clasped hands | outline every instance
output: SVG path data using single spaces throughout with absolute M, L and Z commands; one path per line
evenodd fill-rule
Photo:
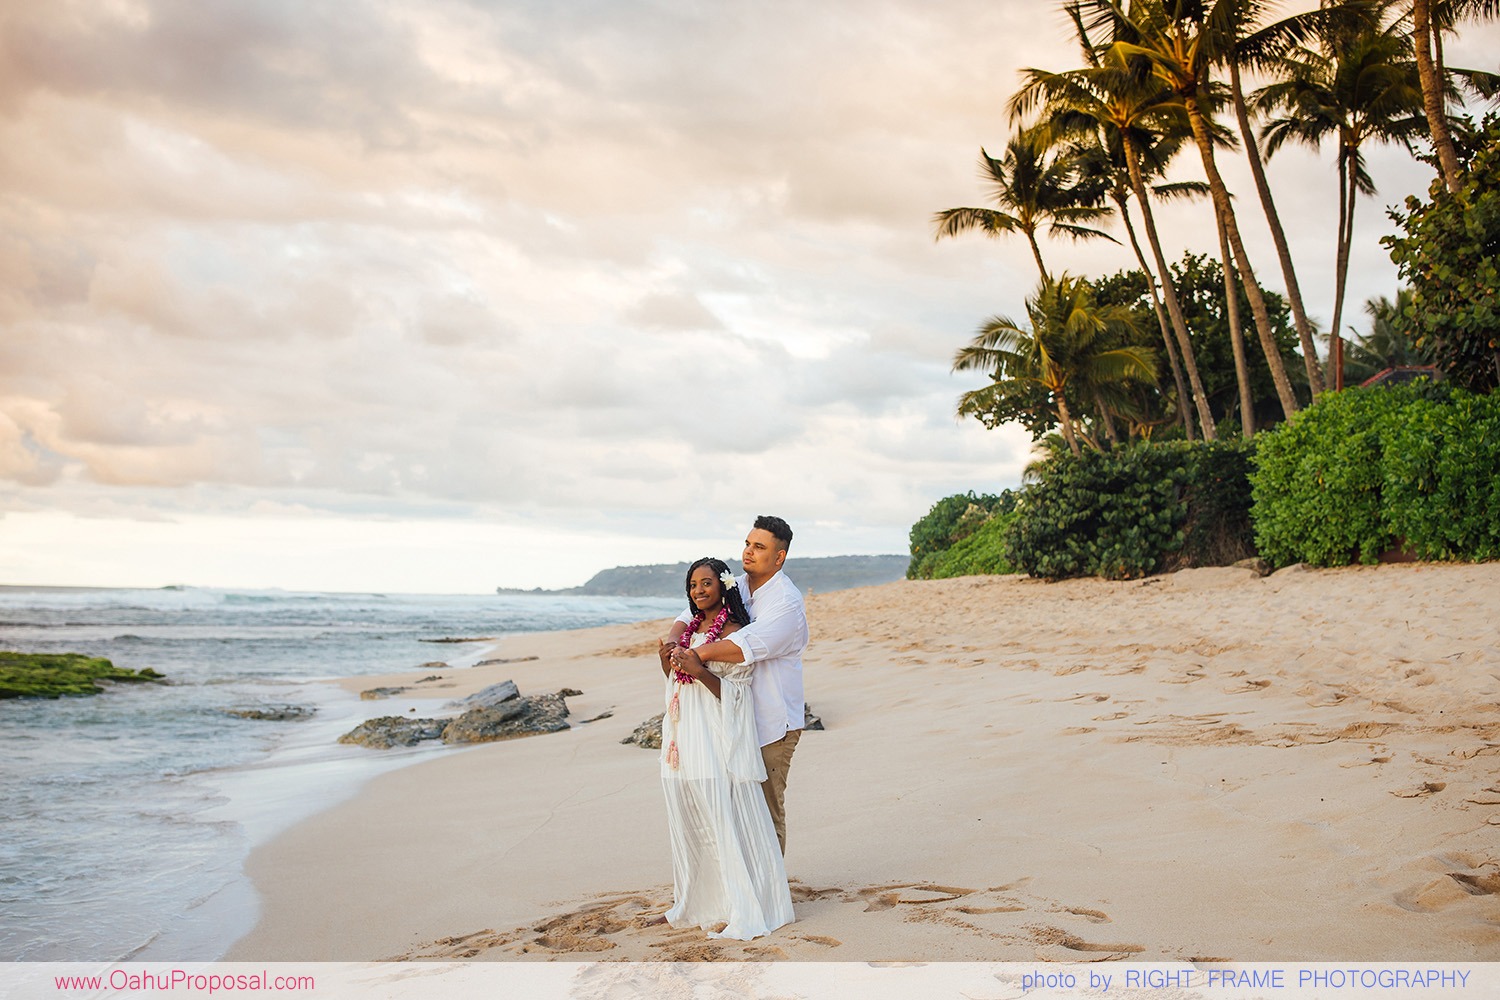
M 659 640 L 659 657 L 664 668 L 670 667 L 694 679 L 701 677 L 705 670 L 702 660 L 695 651 L 664 640 Z

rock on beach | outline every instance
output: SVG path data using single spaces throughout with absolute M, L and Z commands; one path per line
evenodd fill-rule
M 340 737 L 338 742 L 380 749 L 411 745 L 430 740 L 440 740 L 448 744 L 467 744 L 497 741 L 568 729 L 566 697 L 583 693 L 568 687 L 554 694 L 544 694 L 522 697 L 514 681 L 506 681 L 487 688 L 450 706 L 467 709 L 454 718 L 413 718 L 386 716 L 368 720 Z

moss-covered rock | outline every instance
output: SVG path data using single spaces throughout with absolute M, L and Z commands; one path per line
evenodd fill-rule
M 76 654 L 43 654 L 0 651 L 0 698 L 31 697 L 57 698 L 64 695 L 90 695 L 105 690 L 96 682 L 100 680 L 119 682 L 160 681 L 163 675 L 149 668 L 136 671 L 115 667 L 110 660 Z

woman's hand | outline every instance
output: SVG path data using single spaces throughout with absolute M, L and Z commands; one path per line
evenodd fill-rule
M 680 672 L 697 680 L 701 679 L 706 670 L 701 659 L 693 649 L 678 647 L 670 655 L 672 665 Z
M 674 668 L 697 683 L 701 683 L 717 700 L 721 695 L 721 685 L 720 678 L 705 666 L 696 650 L 679 647 L 672 653 L 671 661 Z
M 658 652 L 661 668 L 664 674 L 669 672 L 672 668 L 671 659 L 672 652 L 677 648 L 676 643 L 668 639 L 659 639 L 659 647 Z

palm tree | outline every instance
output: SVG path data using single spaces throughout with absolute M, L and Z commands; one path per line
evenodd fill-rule
M 1099 177 L 1107 184 L 1108 197 L 1114 204 L 1142 272 L 1176 388 L 1176 409 L 1187 440 L 1196 440 L 1187 387 L 1172 328 L 1157 288 L 1155 276 L 1147 262 L 1136 233 L 1129 208 L 1132 191 L 1124 148 L 1118 133 L 1094 123 L 1093 131 L 1084 132 L 1075 139 L 1073 147 L 1086 172 Z M 1142 175 L 1159 176 L 1183 141 L 1181 136 L 1159 141 L 1149 147 L 1141 165 Z M 1154 184 L 1149 191 L 1161 198 L 1182 197 L 1203 193 L 1204 187 L 1196 182 Z M 1073 111 L 1057 109 L 1057 122 L 1063 135 L 1077 131 Z M 1117 411 L 1124 407 L 1140 408 L 1133 401 L 1114 407 Z M 1145 420 L 1131 419 L 1132 426 L 1145 426 Z M 1112 423 L 1106 422 L 1106 430 L 1112 432 Z M 1051 121 L 1043 119 L 1043 124 L 1052 125 Z M 1196 375 L 1196 359 L 1192 366 Z
M 1225 293 L 1226 310 L 1235 365 L 1241 424 L 1242 439 L 1248 440 L 1255 434 L 1254 413 L 1254 402 L 1249 379 L 1248 360 L 1246 354 L 1238 304 L 1237 274 L 1234 268 L 1225 227 L 1221 224 L 1217 226 L 1220 245 L 1221 269 Z
M 1314 330 L 1306 312 L 1285 232 L 1279 217 L 1251 122 L 1242 79 L 1242 68 L 1266 69 L 1268 64 L 1323 25 L 1363 14 L 1363 4 L 1343 4 L 1334 8 L 1300 13 L 1257 28 L 1268 6 L 1260 0 L 1245 0 L 1224 9 L 1229 20 L 1220 27 L 1227 36 L 1227 45 L 1222 47 L 1221 60 L 1229 72 L 1230 95 L 1255 186 L 1273 239 L 1287 292 L 1287 299 L 1300 342 L 1309 385 L 1315 397 L 1324 390 L 1324 379 L 1314 342 Z
M 1322 52 L 1299 47 L 1282 60 L 1287 77 L 1262 89 L 1254 96 L 1258 107 L 1286 113 L 1269 119 L 1263 131 L 1268 157 L 1291 140 L 1315 147 L 1332 135 L 1338 143 L 1339 220 L 1336 247 L 1335 305 L 1331 324 L 1335 389 L 1342 388 L 1340 331 L 1357 194 L 1374 194 L 1375 186 L 1365 166 L 1363 147 L 1368 141 L 1401 142 L 1410 148 L 1412 139 L 1426 130 L 1420 86 L 1408 38 L 1391 26 L 1366 26 L 1353 30 L 1325 30 L 1322 34 Z
M 1068 72 L 1052 73 L 1034 69 L 1023 70 L 1024 85 L 1010 101 L 1011 117 L 1027 114 L 1040 104 L 1047 128 L 1058 134 L 1099 134 L 1106 147 L 1118 146 L 1120 159 L 1141 214 L 1156 265 L 1154 274 L 1142 255 L 1126 210 L 1120 210 L 1155 301 L 1154 281 L 1159 281 L 1204 438 L 1213 441 L 1217 437 L 1214 419 L 1198 368 L 1181 307 L 1170 279 L 1146 183 L 1147 176 L 1164 172 L 1167 162 L 1184 141 L 1184 120 L 1175 99 L 1147 76 L 1134 71 L 1119 59 L 1101 59 L 1090 42 L 1080 20 L 1078 28 L 1090 66 Z M 1178 397 L 1186 421 L 1186 395 L 1180 382 Z M 1170 359 L 1175 360 L 1170 341 L 1163 329 Z M 1185 427 L 1188 438 L 1193 438 L 1190 420 Z M 1069 4 L 1069 12 L 1077 15 L 1076 4 Z
M 1121 58 L 1149 65 L 1152 72 L 1182 103 L 1198 147 L 1218 219 L 1223 225 L 1250 304 L 1259 337 L 1284 415 L 1289 417 L 1299 409 L 1275 338 L 1267 304 L 1244 245 L 1228 191 L 1215 161 L 1215 129 L 1211 118 L 1215 97 L 1208 71 L 1230 45 L 1230 36 L 1222 27 L 1231 21 L 1230 13 L 1241 0 L 1147 0 L 1132 4 L 1128 15 L 1117 0 L 1077 0 L 1078 4 L 1114 34 L 1114 48 Z
M 1458 22 L 1465 19 L 1487 19 L 1500 15 L 1500 0 L 1412 0 L 1410 11 L 1414 59 L 1421 87 L 1423 110 L 1437 157 L 1440 173 L 1449 192 L 1456 195 L 1460 187 L 1462 170 L 1447 117 L 1447 105 L 1452 92 L 1447 71 L 1443 62 L 1442 33 L 1455 29 Z
M 1458 193 L 1461 172 L 1451 134 L 1448 129 L 1445 92 L 1435 65 L 1431 11 L 1431 0 L 1412 0 L 1414 55 L 1423 96 L 1424 114 L 1427 120 L 1441 175 L 1451 195 Z
M 982 370 L 991 374 L 994 385 L 963 394 L 958 409 L 960 416 L 971 412 L 979 394 L 996 391 L 995 386 L 1008 386 L 1020 392 L 1036 386 L 1047 392 L 1057 423 L 1073 455 L 1080 455 L 1078 418 L 1074 414 L 1074 403 L 1098 402 L 1105 389 L 1135 380 L 1152 380 L 1156 374 L 1155 360 L 1150 351 L 1137 346 L 1109 346 L 1126 341 L 1135 324 L 1128 307 L 1097 305 L 1088 281 L 1063 274 L 1055 279 L 1044 275 L 1036 293 L 1026 300 L 1029 329 L 1005 317 L 993 317 L 980 328 L 972 343 L 955 353 L 954 371 Z M 1085 433 L 1094 448 L 1099 444 Z
M 1100 206 L 1104 190 L 1097 184 L 1080 185 L 1078 165 L 1067 153 L 1048 151 L 1033 131 L 1021 130 L 1008 141 L 1004 156 L 998 159 L 981 150 L 981 176 L 992 183 L 992 196 L 999 208 L 953 208 L 935 214 L 936 238 L 951 237 L 976 229 L 991 235 L 1016 232 L 1025 234 L 1042 278 L 1048 275 L 1035 235 L 1045 224 L 1050 233 L 1066 235 L 1076 239 L 1113 238 L 1085 224 L 1107 217 L 1110 209 Z

